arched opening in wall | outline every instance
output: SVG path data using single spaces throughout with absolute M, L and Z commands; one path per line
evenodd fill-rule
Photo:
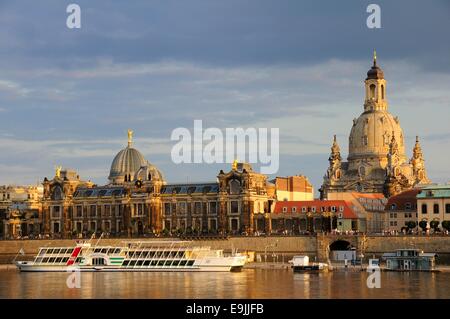
M 373 99 L 375 98 L 375 94 L 376 86 L 375 84 L 371 84 L 369 88 L 369 98 Z
M 351 244 L 351 243 L 345 240 L 338 240 L 336 241 L 335 241 L 329 245 L 329 250 L 331 255 L 331 259 L 335 261 L 354 260 L 356 259 L 356 250 Z
M 381 96 L 384 101 L 385 98 L 385 90 L 384 85 L 381 85 Z

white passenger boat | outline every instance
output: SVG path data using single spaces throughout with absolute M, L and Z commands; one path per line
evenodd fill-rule
M 236 253 L 226 257 L 222 250 L 214 250 L 209 247 L 200 247 L 189 241 L 127 241 L 118 246 L 93 246 L 89 243 L 77 243 L 75 247 L 42 247 L 33 261 L 17 261 L 16 265 L 20 271 L 29 272 L 62 272 L 78 270 L 83 271 L 172 271 L 178 272 L 183 271 L 233 271 L 240 270 L 246 262 L 247 256 Z

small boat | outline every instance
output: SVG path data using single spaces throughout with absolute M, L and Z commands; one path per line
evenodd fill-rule
M 435 271 L 435 261 L 436 253 L 425 253 L 418 249 L 397 249 L 395 252 L 383 254 L 382 259 L 386 261 L 386 266 L 385 270 L 396 271 Z
M 324 263 L 310 263 L 309 261 L 309 257 L 307 256 L 294 256 L 292 260 L 288 261 L 292 264 L 291 268 L 292 267 L 294 272 L 320 272 L 324 271 L 324 272 L 328 271 L 328 264 Z
M 23 272 L 53 272 L 86 271 L 94 272 L 117 271 L 123 272 L 164 271 L 178 272 L 233 271 L 240 270 L 247 261 L 247 256 L 237 253 L 228 256 L 224 255 L 223 250 L 216 250 L 203 246 L 195 246 L 191 241 L 130 241 L 118 246 L 93 246 L 88 242 L 77 243 L 74 247 L 42 247 L 33 261 L 16 261 L 16 267 Z

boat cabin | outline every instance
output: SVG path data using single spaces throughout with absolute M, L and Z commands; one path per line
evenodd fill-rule
M 435 261 L 436 253 L 425 253 L 417 249 L 399 249 L 392 253 L 385 253 L 383 256 L 383 260 L 386 260 L 386 268 L 389 270 L 433 270 L 435 267 Z

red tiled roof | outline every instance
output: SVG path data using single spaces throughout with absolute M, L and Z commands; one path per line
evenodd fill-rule
M 332 206 L 336 207 L 336 213 L 343 213 L 343 219 L 356 219 L 358 218 L 356 214 L 350 207 L 349 203 L 343 200 L 315 200 L 311 201 L 282 201 L 276 202 L 275 206 L 274 213 L 277 214 L 283 213 L 283 208 L 286 207 L 288 211 L 283 214 L 302 214 L 302 208 L 306 208 L 306 212 L 311 212 L 314 214 L 320 214 L 322 207 L 327 211 L 331 212 L 331 208 Z M 296 207 L 296 212 L 292 212 L 292 207 Z M 316 212 L 312 212 L 313 207 L 315 207 Z M 343 211 L 340 210 L 340 207 L 343 207 Z
M 391 210 L 391 207 L 394 203 L 397 207 L 393 210 L 406 210 L 406 203 L 409 203 L 415 207 L 408 210 L 416 210 L 417 201 L 416 197 L 420 190 L 420 189 L 415 188 L 417 189 L 414 189 L 408 190 L 393 196 L 389 198 L 385 208 L 386 212 L 387 211 Z

